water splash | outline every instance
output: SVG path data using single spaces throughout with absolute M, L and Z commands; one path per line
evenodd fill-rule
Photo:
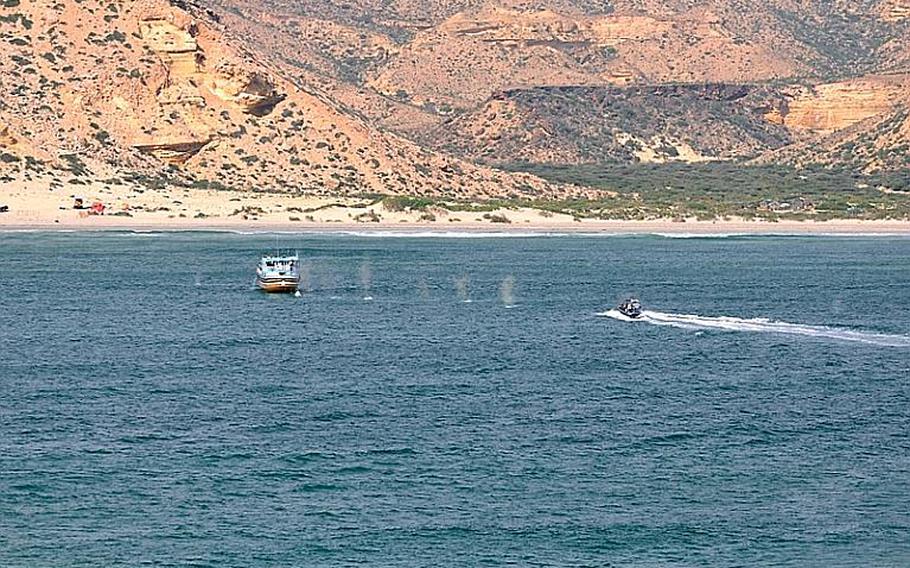
M 507 309 L 515 306 L 514 290 L 515 282 L 514 276 L 508 275 L 503 280 L 500 286 L 500 298 L 502 303 Z
M 305 264 L 300 267 L 300 279 L 298 288 L 306 292 L 310 292 L 312 288 L 310 269 L 308 265 Z
M 426 301 L 430 299 L 431 294 L 430 293 L 429 285 L 425 277 L 420 277 L 417 286 L 419 296 L 422 301 Z
M 854 342 L 887 347 L 910 347 L 910 336 L 869 332 L 825 326 L 799 324 L 775 321 L 764 318 L 747 319 L 727 316 L 704 316 L 688 314 L 675 314 L 644 310 L 642 318 L 632 319 L 614 309 L 597 315 L 608 317 L 623 321 L 639 322 L 690 330 L 711 330 L 753 332 L 803 336 L 842 341 Z
M 469 293 L 469 278 L 466 274 L 459 277 L 455 278 L 454 282 L 457 295 L 460 300 L 465 303 L 470 303 L 471 301 Z
M 363 301 L 370 301 L 373 299 L 370 293 L 372 282 L 372 270 L 369 261 L 363 261 L 360 266 L 360 284 L 363 295 Z

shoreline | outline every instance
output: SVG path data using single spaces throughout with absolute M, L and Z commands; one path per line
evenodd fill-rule
M 240 192 L 170 187 L 159 189 L 94 182 L 88 185 L 64 186 L 47 179 L 30 179 L 0 183 L 0 205 L 7 205 L 10 211 L 0 214 L 0 232 L 72 231 L 169 231 L 325 233 L 426 234 L 559 234 L 757 235 L 910 235 L 910 220 L 862 220 L 840 219 L 827 221 L 797 220 L 762 221 L 737 218 L 708 221 L 693 219 L 614 220 L 578 219 L 571 215 L 530 208 L 502 208 L 495 210 L 457 210 L 434 206 L 417 209 L 389 209 L 382 201 L 359 198 Z M 85 205 L 104 204 L 104 215 L 91 215 L 87 209 L 73 209 L 75 199 L 82 199 Z
M 866 221 L 840 220 L 820 222 L 810 221 L 787 221 L 771 222 L 732 220 L 675 222 L 671 220 L 637 221 L 588 220 L 570 223 L 529 223 L 525 224 L 401 222 L 355 223 L 324 223 L 249 221 L 227 223 L 214 220 L 143 220 L 132 218 L 100 217 L 84 222 L 32 223 L 5 223 L 0 219 L 0 233 L 55 232 L 151 232 L 159 233 L 178 232 L 342 234 L 381 234 L 409 236 L 457 234 L 472 235 L 524 235 L 543 236 L 554 234 L 605 236 L 616 235 L 723 236 L 910 236 L 910 221 Z

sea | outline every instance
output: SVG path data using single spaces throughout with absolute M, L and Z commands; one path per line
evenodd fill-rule
M 3 568 L 128 566 L 261 567 L 355 566 L 910 567 L 910 237 L 892 236 L 616 235 L 489 233 L 0 232 L 0 564 Z M 277 248 L 299 251 L 304 267 L 300 296 L 262 294 L 252 285 L 258 257 Z M 645 317 L 631 322 L 612 309 L 630 294 L 642 299 Z

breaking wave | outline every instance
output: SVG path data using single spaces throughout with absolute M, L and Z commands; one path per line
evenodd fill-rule
M 711 330 L 753 332 L 804 336 L 842 341 L 855 342 L 888 347 L 910 347 L 910 336 L 904 335 L 877 333 L 830 327 L 782 322 L 761 318 L 747 319 L 724 316 L 715 317 L 686 314 L 675 314 L 644 310 L 642 318 L 632 319 L 614 309 L 597 315 L 630 322 L 643 322 L 655 325 L 672 327 L 691 330 Z
M 890 232 L 884 231 L 880 232 L 848 231 L 819 232 L 785 231 L 777 232 L 732 232 L 728 233 L 692 232 L 655 232 L 647 234 L 667 239 L 754 239 L 777 238 L 883 238 L 908 237 L 907 233 L 899 231 Z
M 468 230 L 436 231 L 416 230 L 387 230 L 380 228 L 362 231 L 324 228 L 316 228 L 289 231 L 271 230 L 225 230 L 220 232 L 248 236 L 274 235 L 323 236 L 336 237 L 341 236 L 348 237 L 371 238 L 425 238 L 458 239 L 504 238 L 553 237 L 562 237 L 577 236 L 573 233 L 564 232 L 524 231 L 490 231 Z

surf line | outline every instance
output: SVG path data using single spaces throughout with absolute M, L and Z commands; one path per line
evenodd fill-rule
M 672 327 L 691 330 L 715 330 L 767 333 L 813 337 L 842 341 L 856 342 L 887 347 L 910 347 L 910 336 L 869 332 L 823 326 L 782 322 L 761 318 L 748 319 L 725 316 L 704 316 L 689 314 L 673 314 L 646 310 L 639 319 L 631 319 L 614 309 L 597 315 L 632 322 L 642 321 L 653 325 Z

